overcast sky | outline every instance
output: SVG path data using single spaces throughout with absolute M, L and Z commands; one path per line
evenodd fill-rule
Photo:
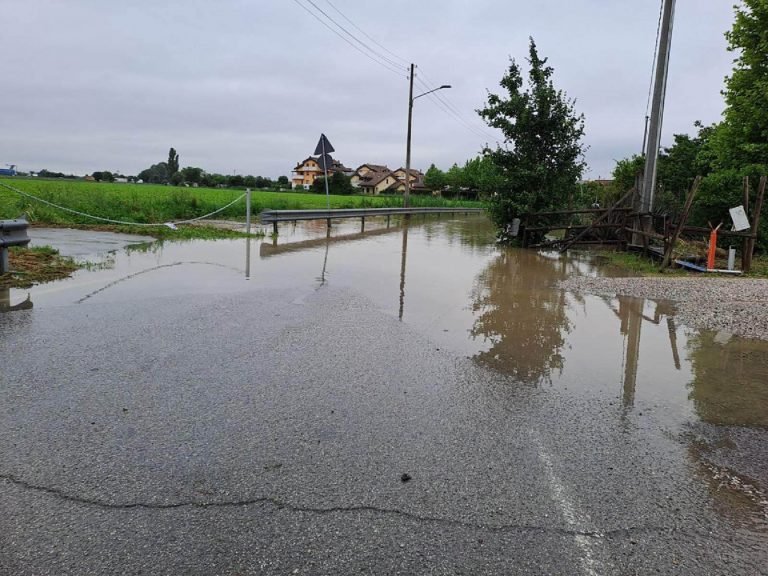
M 404 66 L 396 73 L 377 64 L 340 39 L 297 4 L 316 10 L 307 0 L 0 0 L 0 49 L 3 78 L 0 100 L 0 164 L 15 163 L 22 170 L 47 169 L 81 174 L 110 169 L 131 175 L 166 157 L 170 145 L 179 150 L 182 166 L 193 165 L 214 172 L 275 176 L 289 174 L 295 163 L 312 153 L 320 133 L 325 132 L 336 149 L 335 157 L 352 168 L 367 161 L 396 167 L 404 164 L 408 85 Z M 461 117 L 460 121 L 428 97 L 415 101 L 413 129 L 413 167 L 426 169 L 432 162 L 445 169 L 477 154 L 497 133 L 484 125 L 473 110 L 483 106 L 487 89 L 495 92 L 511 57 L 523 61 L 530 35 L 555 69 L 555 84 L 577 100 L 577 110 L 586 114 L 588 177 L 609 177 L 614 160 L 640 151 L 660 0 L 330 0 L 311 0 L 360 39 L 394 62 L 416 62 L 418 78 L 430 85 L 451 84 L 454 88 L 439 92 Z M 691 132 L 693 121 L 718 122 L 723 106 L 720 90 L 733 62 L 722 33 L 731 27 L 732 0 L 678 0 L 662 144 L 669 144 L 674 133 Z M 334 7 L 391 53 L 376 45 L 335 11 Z

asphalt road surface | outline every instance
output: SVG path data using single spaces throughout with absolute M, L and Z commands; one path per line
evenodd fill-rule
M 718 513 L 707 485 L 696 474 L 690 445 L 669 434 L 652 409 L 630 416 L 623 427 L 602 425 L 616 410 L 616 398 L 523 386 L 466 358 L 438 349 L 433 342 L 348 290 L 327 287 L 321 290 L 260 290 L 214 297 L 185 296 L 52 307 L 1 316 L 0 452 L 0 574 L 134 574 L 765 574 L 768 566 L 765 531 Z

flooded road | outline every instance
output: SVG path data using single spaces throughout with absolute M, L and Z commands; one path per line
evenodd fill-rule
M 327 239 L 324 222 L 282 226 L 277 239 L 141 243 L 113 253 L 104 266 L 78 272 L 73 279 L 9 293 L 10 304 L 30 298 L 35 309 L 0 315 L 0 511 L 0 567 L 10 574 L 106 572 L 118 564 L 131 574 L 156 566 L 161 573 L 371 573 L 766 574 L 768 552 L 768 343 L 688 328 L 676 320 L 674 303 L 573 294 L 556 288 L 558 281 L 574 275 L 616 274 L 587 252 L 565 256 L 497 247 L 484 217 L 394 222 L 338 222 Z M 114 550 L 97 561 L 67 530 L 71 524 L 90 537 L 95 550 Z M 28 559 L 41 537 L 52 545 L 35 560 Z M 195 550 L 198 565 L 179 555 L 182 548 Z M 149 546 L 148 556 L 134 553 L 138 544 Z

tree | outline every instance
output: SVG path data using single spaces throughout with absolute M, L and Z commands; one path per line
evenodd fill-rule
M 244 187 L 244 177 L 241 175 L 233 175 L 231 176 L 227 176 L 227 187 Z
M 244 177 L 244 186 L 248 187 L 249 188 L 258 188 L 257 182 L 259 177 L 255 177 L 251 175 L 247 175 L 249 176 Z
M 340 172 L 334 172 L 329 179 L 329 193 L 337 195 L 349 195 L 354 194 L 355 190 L 351 183 L 351 178 Z M 324 175 L 315 179 L 312 186 L 312 191 L 316 193 L 325 193 L 325 180 Z
M 488 201 L 490 213 L 500 232 L 500 237 L 505 240 L 504 229 L 513 219 L 525 213 L 559 209 L 567 205 L 569 195 L 575 188 L 586 166 L 583 158 L 584 148 L 581 142 L 584 132 L 584 116 L 576 114 L 574 101 L 567 98 L 563 91 L 555 89 L 552 79 L 553 68 L 547 65 L 547 59 L 539 56 L 534 40 L 530 38 L 528 61 L 530 65 L 527 90 L 523 86 L 523 78 L 520 68 L 514 59 L 501 81 L 501 87 L 507 91 L 504 95 L 489 93 L 486 107 L 478 112 L 490 126 L 503 131 L 506 146 L 483 151 L 498 168 L 503 178 L 498 190 Z
M 446 185 L 446 176 L 444 172 L 438 168 L 432 163 L 426 172 L 424 178 L 424 185 L 434 192 L 442 192 Z
M 179 156 L 175 149 L 171 146 L 169 153 L 167 164 L 167 168 L 169 177 L 174 176 L 179 170 Z
M 149 168 L 142 171 L 138 174 L 138 178 L 146 183 L 165 184 L 169 182 L 169 175 L 167 165 L 164 161 L 153 165 Z
M 726 87 L 723 93 L 726 103 L 723 122 L 718 128 L 714 136 L 719 168 L 741 168 L 747 165 L 768 164 L 768 34 L 768 0 L 744 0 L 735 7 L 736 18 L 731 31 L 726 33 L 730 51 L 738 53 L 732 74 L 726 81 Z
M 464 176 L 463 169 L 455 163 L 447 172 L 445 176 L 449 196 L 455 197 L 459 195 L 464 185 Z
M 288 177 L 284 175 L 279 177 L 278 176 L 277 183 L 278 188 L 282 189 L 286 188 L 290 188 L 290 181 Z
M 204 172 L 202 168 L 196 167 L 184 167 L 180 172 L 182 181 L 200 185 L 199 184 L 202 182 L 203 174 Z
M 114 182 L 115 176 L 109 171 L 97 171 L 92 174 L 93 178 L 97 181 L 102 182 Z

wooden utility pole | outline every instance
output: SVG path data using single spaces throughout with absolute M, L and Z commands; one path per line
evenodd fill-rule
M 411 144 L 412 121 L 413 101 L 413 96 L 414 74 L 415 65 L 412 63 L 410 66 L 410 83 L 408 105 L 407 147 L 406 154 L 406 167 L 405 186 L 403 204 L 404 207 L 409 207 L 410 181 Z
M 650 213 L 653 208 L 657 171 L 657 162 L 659 154 L 670 54 L 675 4 L 675 0 L 664 0 L 662 11 L 662 20 L 660 29 L 659 46 L 656 63 L 653 90 L 653 97 L 645 153 L 645 167 L 639 208 L 641 213 Z

